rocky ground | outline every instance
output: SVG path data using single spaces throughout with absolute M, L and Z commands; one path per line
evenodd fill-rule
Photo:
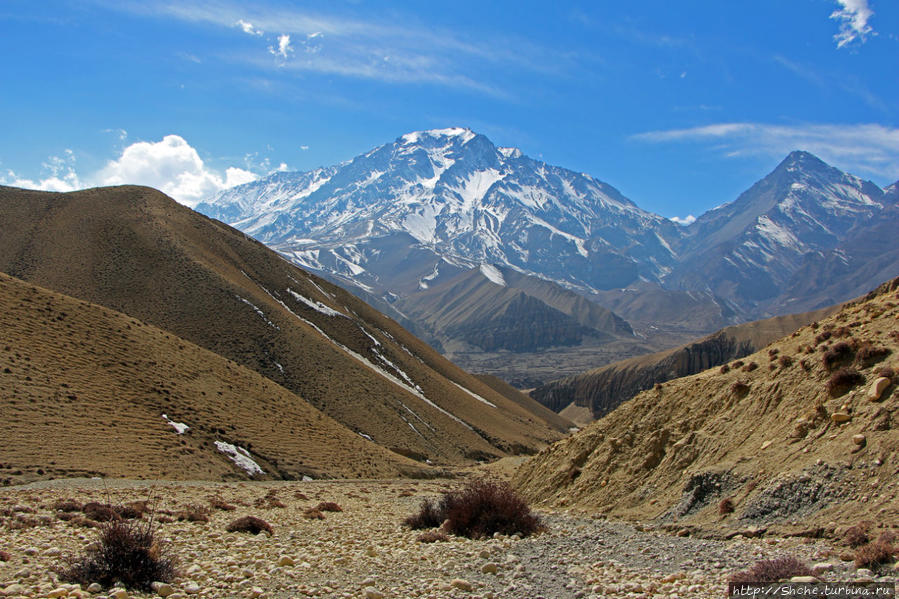
M 368 597 L 507 598 L 672 597 L 721 597 L 729 575 L 760 560 L 789 554 L 816 565 L 822 579 L 840 581 L 869 577 L 895 582 L 897 572 L 891 568 L 878 574 L 856 570 L 829 541 L 789 538 L 704 539 L 588 515 L 559 512 L 540 512 L 549 531 L 530 538 L 501 537 L 475 541 L 451 537 L 447 542 L 422 543 L 418 534 L 400 524 L 425 499 L 460 484 L 459 480 L 422 481 L 400 480 L 228 483 L 155 483 L 77 479 L 4 489 L 0 502 L 0 561 L 0 596 L 25 597 L 188 597 Z M 77 518 L 64 521 L 54 506 L 60 500 L 121 503 L 158 498 L 159 533 L 180 561 L 180 579 L 149 594 L 94 589 L 94 594 L 62 583 L 52 571 L 70 556 L 96 540 L 96 529 L 83 526 Z M 243 515 L 257 515 L 272 524 L 273 536 L 225 532 L 227 524 Z M 336 502 L 343 511 L 322 513 L 325 519 L 307 518 L 304 511 L 322 502 Z M 180 511 L 191 508 L 196 512 L 208 511 L 209 522 L 177 521 Z M 233 510 L 215 509 L 211 504 L 212 497 L 232 506 Z

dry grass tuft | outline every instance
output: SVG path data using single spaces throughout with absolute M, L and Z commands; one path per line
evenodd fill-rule
M 245 516 L 232 521 L 226 528 L 226 532 L 236 532 L 258 534 L 261 532 L 265 532 L 271 536 L 273 533 L 273 529 L 270 524 L 260 518 L 253 516 Z
M 870 540 L 868 533 L 870 529 L 870 523 L 866 522 L 862 522 L 847 529 L 844 535 L 844 540 L 849 547 L 857 548 L 869 542 Z
M 832 374 L 828 381 L 827 386 L 828 391 L 833 395 L 838 395 L 859 384 L 864 382 L 864 377 L 858 371 L 851 367 L 845 367 L 839 369 Z
M 895 557 L 899 548 L 893 544 L 892 539 L 884 534 L 875 541 L 858 547 L 855 553 L 854 561 L 857 568 L 874 568 L 880 565 L 891 563 L 895 560 Z
M 416 537 L 416 541 L 421 543 L 425 543 L 444 542 L 449 541 L 449 537 L 443 532 L 438 530 L 436 531 L 431 530 L 433 531 L 428 531 L 421 534 Z
M 61 579 L 86 586 L 95 582 L 107 587 L 120 583 L 127 588 L 149 591 L 153 582 L 170 582 L 176 577 L 175 558 L 168 553 L 168 546 L 160 543 L 155 537 L 154 523 L 152 518 L 145 523 L 136 521 L 112 520 L 101 527 L 99 541 L 87 549 L 82 557 L 72 557 L 58 572 Z
M 735 509 L 733 499 L 729 497 L 725 497 L 718 504 L 718 511 L 719 515 L 724 515 L 728 514 L 733 513 Z
M 734 574 L 728 579 L 731 584 L 755 584 L 784 581 L 796 576 L 812 576 L 812 571 L 805 563 L 792 556 L 787 556 L 758 562 L 748 569 Z
M 314 508 L 323 512 L 343 512 L 342 508 L 335 502 L 321 502 Z

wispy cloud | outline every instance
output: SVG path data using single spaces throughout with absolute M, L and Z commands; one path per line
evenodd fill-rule
M 840 32 L 834 36 L 838 48 L 842 48 L 857 40 L 863 43 L 869 35 L 874 33 L 868 22 L 874 14 L 868 5 L 867 0 L 836 0 L 841 8 L 831 13 L 830 18 L 840 22 Z
M 270 54 L 286 59 L 290 57 L 290 55 L 294 53 L 294 49 L 291 44 L 291 38 L 289 34 L 283 34 L 278 36 L 277 41 L 277 46 L 273 45 L 268 48 Z
M 264 32 L 259 30 L 255 28 L 253 24 L 243 19 L 238 19 L 235 25 L 241 29 L 246 33 L 250 35 L 259 36 L 263 35 Z
M 668 219 L 678 224 L 683 226 L 687 226 L 691 224 L 696 221 L 696 217 L 691 214 L 685 217 L 672 217 Z
M 5 174 L 0 174 L 0 184 L 24 188 L 58 192 L 67 192 L 82 188 L 82 184 L 76 171 L 75 166 L 76 160 L 74 152 L 70 149 L 65 149 L 62 156 L 50 156 L 42 165 L 42 176 L 37 179 L 31 179 L 17 175 L 13 170 L 7 170 Z
M 718 123 L 693 128 L 651 131 L 631 136 L 632 140 L 648 143 L 709 143 L 717 151 L 729 157 L 756 155 L 783 156 L 793 150 L 800 149 L 814 153 L 825 160 L 857 173 L 864 173 L 884 178 L 891 182 L 899 177 L 899 129 L 873 124 L 842 125 L 834 124 L 774 125 L 770 124 L 737 122 L 733 123 Z
M 230 54 L 229 59 L 264 69 L 275 68 L 282 72 L 309 72 L 398 83 L 424 83 L 506 97 L 507 93 L 498 87 L 486 73 L 493 68 L 515 69 L 563 77 L 583 61 L 585 56 L 565 53 L 523 38 L 506 38 L 494 35 L 487 39 L 468 37 L 456 30 L 442 29 L 421 21 L 409 14 L 388 17 L 359 17 L 337 12 L 324 13 L 272 3 L 241 3 L 230 0 L 211 0 L 201 3 L 186 3 L 172 0 L 144 3 L 133 0 L 120 0 L 106 4 L 109 8 L 139 14 L 240 29 L 254 35 L 270 31 L 284 32 L 275 37 L 264 35 L 259 53 Z

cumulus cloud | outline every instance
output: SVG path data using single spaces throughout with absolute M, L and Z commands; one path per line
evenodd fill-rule
M 678 224 L 683 226 L 687 226 L 691 224 L 696 221 L 696 217 L 691 214 L 685 217 L 672 217 L 668 219 Z
M 801 149 L 814 153 L 824 160 L 854 172 L 872 174 L 892 181 L 899 177 L 899 129 L 876 124 L 838 125 L 833 124 L 775 125 L 760 123 L 719 123 L 693 128 L 645 132 L 631 137 L 632 140 L 649 143 L 710 143 L 714 149 L 730 157 L 757 155 L 781 157 L 794 150 Z
M 867 23 L 874 13 L 868 5 L 867 0 L 837 0 L 838 4 L 842 7 L 831 14 L 830 18 L 840 22 L 840 32 L 834 36 L 838 48 L 843 48 L 857 39 L 863 43 L 869 34 L 873 34 L 873 28 Z
M 264 33 L 263 32 L 255 28 L 253 24 L 249 22 L 242 19 L 239 19 L 235 24 L 235 26 L 239 27 L 246 33 L 251 35 L 260 36 Z
M 126 147 L 119 159 L 109 161 L 93 178 L 97 185 L 137 184 L 154 187 L 169 195 L 181 203 L 192 207 L 218 191 L 255 180 L 257 176 L 252 172 L 236 167 L 228 167 L 223 176 L 207 167 L 197 151 L 178 135 L 168 135 L 158 142 L 138 142 Z
M 295 51 L 291 45 L 291 39 L 289 34 L 283 34 L 278 36 L 277 41 L 277 47 L 273 46 L 269 46 L 269 51 L 272 55 L 279 56 L 284 59 L 286 59 Z
M 83 187 L 75 169 L 75 155 L 71 149 L 65 149 L 63 156 L 51 156 L 42 165 L 42 177 L 35 180 L 20 176 L 8 169 L 5 175 L 0 175 L 0 184 L 23 188 L 57 192 L 67 192 L 76 190 Z

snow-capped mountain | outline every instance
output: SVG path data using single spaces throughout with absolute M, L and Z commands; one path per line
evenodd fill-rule
M 767 176 L 758 182 L 734 201 L 707 212 L 687 229 L 688 236 L 681 247 L 681 262 L 665 280 L 666 286 L 710 292 L 736 306 L 739 313 L 756 317 L 778 312 L 772 302 L 782 293 L 794 274 L 809 256 L 837 248 L 852 230 L 884 216 L 883 190 L 874 184 L 831 167 L 807 152 L 795 151 Z M 880 240 L 885 244 L 895 246 L 894 240 Z
M 626 286 L 640 278 L 659 281 L 677 261 L 671 246 L 683 232 L 669 220 L 642 210 L 612 187 L 585 174 L 577 173 L 529 158 L 516 149 L 496 147 L 487 138 L 468 129 L 454 128 L 410 133 L 341 165 L 302 173 L 280 173 L 220 193 L 196 209 L 235 226 L 276 249 L 300 265 L 336 276 L 347 277 L 378 294 L 426 288 L 444 274 L 485 264 L 508 267 L 582 291 Z M 396 280 L 397 255 L 406 255 L 403 281 Z

